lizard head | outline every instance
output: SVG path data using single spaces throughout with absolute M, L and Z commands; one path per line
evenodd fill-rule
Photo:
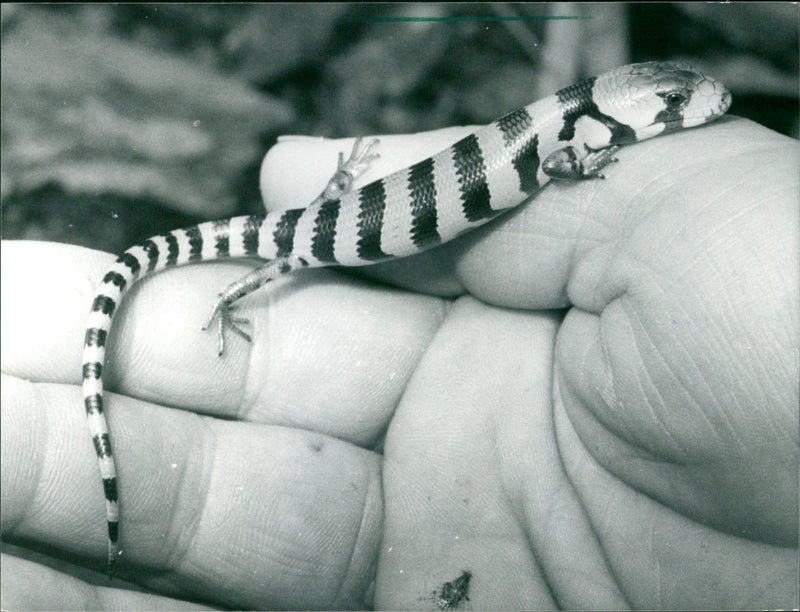
M 712 121 L 725 113 L 731 105 L 732 97 L 727 88 L 720 82 L 699 72 L 687 63 L 665 61 L 626 65 L 595 78 L 593 90 L 593 100 L 599 112 L 630 128 L 630 130 L 619 130 L 620 140 L 610 144 L 626 144 L 670 132 L 703 124 Z

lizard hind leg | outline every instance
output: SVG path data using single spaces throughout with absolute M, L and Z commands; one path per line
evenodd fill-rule
M 251 336 L 239 326 L 248 324 L 249 320 L 231 315 L 234 302 L 261 287 L 265 284 L 279 277 L 309 265 L 305 258 L 289 255 L 268 262 L 227 287 L 218 297 L 203 331 L 209 329 L 215 318 L 218 318 L 219 356 L 224 353 L 225 333 L 228 329 L 250 342 Z M 364 173 L 379 156 L 374 150 L 379 143 L 379 139 L 372 139 L 365 144 L 363 138 L 359 137 L 355 140 L 349 157 L 345 160 L 343 153 L 339 153 L 337 168 L 325 188 L 309 206 L 317 206 L 336 200 L 352 190 L 353 182 Z
M 268 262 L 227 287 L 218 297 L 203 331 L 209 329 L 215 318 L 218 318 L 219 356 L 224 353 L 225 333 L 228 329 L 250 342 L 251 336 L 239 326 L 248 324 L 249 320 L 231 315 L 234 302 L 261 287 L 265 284 L 279 277 L 309 265 L 307 261 L 301 257 L 289 255 Z M 379 139 L 372 139 L 365 144 L 363 138 L 359 137 L 355 140 L 349 157 L 345 160 L 343 153 L 339 153 L 337 168 L 325 188 L 309 206 L 318 206 L 335 200 L 352 190 L 353 182 L 364 173 L 379 156 L 374 150 L 379 143 Z
M 308 262 L 302 258 L 291 255 L 270 261 L 252 271 L 240 279 L 230 284 L 224 291 L 219 294 L 207 323 L 201 328 L 208 331 L 216 317 L 219 321 L 218 326 L 219 347 L 218 355 L 223 355 L 225 346 L 225 334 L 228 329 L 250 342 L 252 337 L 238 326 L 250 323 L 248 319 L 234 316 L 231 312 L 234 302 L 258 289 L 268 283 L 295 270 L 304 268 L 308 266 Z

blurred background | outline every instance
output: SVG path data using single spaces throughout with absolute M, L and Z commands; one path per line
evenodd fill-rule
M 726 84 L 735 96 L 732 112 L 798 139 L 798 6 L 786 2 L 722 4 L 688 3 L 559 3 L 237 4 L 2 4 L 2 103 L 0 185 L 3 238 L 51 240 L 119 252 L 151 235 L 202 220 L 263 211 L 258 188 L 258 170 L 263 156 L 281 133 L 332 137 L 420 131 L 461 124 L 481 124 L 583 78 L 629 62 L 662 59 L 688 60 Z

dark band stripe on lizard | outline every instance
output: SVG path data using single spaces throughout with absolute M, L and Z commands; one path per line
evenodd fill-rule
M 334 264 L 339 263 L 334 254 L 334 245 L 337 234 L 336 230 L 341 204 L 340 200 L 324 202 L 318 209 L 315 219 L 313 236 L 311 240 L 311 253 L 319 262 L 327 264 Z
M 229 220 L 225 219 L 211 222 L 212 224 L 211 236 L 212 240 L 207 240 L 205 244 L 213 244 L 214 251 L 207 259 L 222 258 L 228 257 L 230 253 L 229 240 Z M 204 260 L 207 257 L 203 256 Z
M 629 126 L 600 111 L 594 98 L 594 88 L 588 85 L 594 85 L 594 79 L 580 84 L 563 89 L 556 94 L 563 116 L 563 126 L 559 134 L 559 141 L 566 142 L 575 139 L 576 122 L 582 118 L 589 118 L 607 127 L 611 134 L 610 139 L 619 142 L 636 142 L 636 132 Z
M 436 201 L 437 195 L 433 178 L 434 163 L 431 157 L 409 167 L 407 183 L 412 220 L 410 226 L 411 239 L 415 247 L 421 250 L 439 243 L 441 239 L 438 230 L 438 219 L 436 207 Z
M 467 222 L 472 223 L 489 218 L 495 213 L 492 209 L 484 162 L 484 155 L 479 144 L 477 134 L 472 134 L 455 143 L 451 148 L 455 168 L 460 190 L 464 216 Z
M 192 226 L 184 229 L 184 233 L 185 233 L 189 243 L 189 261 L 200 261 L 203 259 L 202 255 L 204 243 L 203 235 L 197 226 Z
M 357 256 L 363 261 L 375 261 L 388 259 L 388 255 L 381 250 L 381 238 L 384 221 L 384 213 L 386 206 L 386 192 L 385 183 L 381 180 L 376 180 L 358 191 L 359 200 L 358 215 L 358 224 Z
M 625 66 L 566 88 L 556 94 L 508 114 L 431 157 L 351 192 L 350 186 L 376 156 L 371 152 L 376 140 L 364 147 L 358 139 L 347 162 L 341 156 L 338 170 L 321 194 L 305 208 L 209 222 L 157 236 L 122 253 L 99 283 L 87 322 L 82 369 L 84 406 L 103 481 L 107 518 L 109 574 L 118 555 L 119 513 L 114 457 L 103 404 L 103 369 L 106 341 L 113 317 L 125 293 L 137 279 L 165 268 L 214 259 L 257 257 L 267 262 L 226 288 L 219 296 L 207 325 L 218 320 L 221 355 L 224 348 L 224 332 L 228 330 L 250 339 L 229 314 L 229 307 L 240 298 L 279 277 L 299 269 L 337 264 L 355 266 L 414 254 L 455 237 L 524 202 L 552 178 L 576 180 L 598 176 L 618 148 L 650 137 L 709 122 L 727 111 L 732 98 L 723 85 L 695 71 L 685 63 L 657 62 Z
M 283 212 L 276 225 L 273 235 L 273 240 L 276 246 L 276 257 L 283 257 L 291 254 L 293 250 L 294 238 L 297 222 L 304 209 L 292 209 Z
M 539 170 L 540 160 L 538 148 L 539 144 L 538 134 L 534 134 L 532 138 L 524 140 L 524 145 L 518 149 L 511 159 L 511 163 L 519 178 L 518 188 L 521 193 L 530 194 L 534 193 L 540 186 L 536 176 Z M 533 120 L 526 108 L 522 108 L 508 114 L 495 122 L 507 146 L 512 147 L 532 128 Z

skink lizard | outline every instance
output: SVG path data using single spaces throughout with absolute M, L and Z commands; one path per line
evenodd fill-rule
M 102 376 L 106 341 L 114 314 L 125 292 L 134 282 L 153 272 L 195 262 L 241 257 L 266 259 L 266 263 L 227 287 L 219 296 L 204 330 L 218 320 L 219 354 L 223 355 L 226 329 L 250 341 L 250 336 L 239 326 L 247 322 L 230 315 L 231 304 L 276 278 L 300 269 L 334 265 L 359 266 L 411 255 L 451 240 L 529 199 L 552 178 L 567 180 L 603 177 L 600 171 L 613 160 L 618 147 L 712 121 L 729 110 L 731 95 L 721 83 L 696 72 L 688 63 L 651 62 L 624 66 L 576 84 L 508 114 L 478 130 L 439 153 L 352 192 L 351 186 L 375 158 L 376 139 L 365 145 L 358 139 L 347 162 L 340 152 L 338 169 L 324 190 L 308 207 L 276 212 L 263 216 L 244 216 L 208 222 L 150 238 L 124 252 L 101 280 L 88 318 L 83 355 L 83 389 L 85 408 L 104 486 L 108 533 L 108 575 L 119 555 L 119 515 L 116 471 L 104 409 Z

